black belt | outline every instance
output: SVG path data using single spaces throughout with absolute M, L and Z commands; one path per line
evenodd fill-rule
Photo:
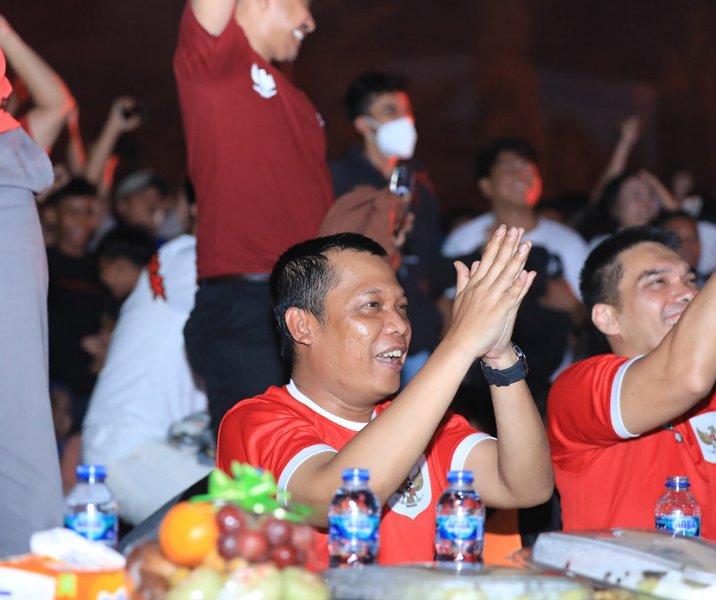
M 246 274 L 230 274 L 212 277 L 203 278 L 200 282 L 201 284 L 212 285 L 217 285 L 238 283 L 247 282 L 268 282 L 271 273 L 248 273 Z

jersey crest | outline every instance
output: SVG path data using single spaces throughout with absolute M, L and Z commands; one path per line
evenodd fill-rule
M 255 62 L 251 67 L 251 76 L 253 83 L 253 88 L 262 98 L 269 99 L 277 94 L 276 84 L 273 76 L 264 69 L 259 67 Z
M 421 455 L 420 459 L 412 469 L 403 483 L 393 495 L 389 498 L 388 503 L 391 510 L 401 515 L 414 519 L 427 508 L 431 505 L 432 499 L 431 486 L 429 472 L 425 456 Z
M 707 462 L 716 464 L 716 411 L 712 411 L 707 413 L 696 416 L 690 419 L 689 422 L 693 430 L 704 458 Z

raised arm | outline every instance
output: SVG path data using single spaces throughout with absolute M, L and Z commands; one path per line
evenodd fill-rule
M 435 433 L 468 369 L 476 358 L 487 356 L 497 366 L 511 360 L 503 348 L 511 333 L 516 312 L 535 275 L 522 270 L 530 248 L 528 242 L 520 243 L 522 230 L 500 228 L 496 232 L 481 263 L 468 272 L 467 268 L 458 262 L 458 292 L 453 323 L 445 338 L 422 369 L 386 410 L 371 422 L 337 453 L 324 453 L 313 456 L 296 469 L 287 486 L 295 501 L 310 505 L 313 509 L 312 523 L 318 526 L 327 526 L 327 507 L 340 479 L 342 468 L 359 465 L 370 469 L 372 486 L 381 502 L 385 502 L 403 481 Z
M 0 45 L 8 62 L 25 84 L 34 104 L 26 116 L 33 139 L 41 146 L 49 151 L 54 144 L 62 130 L 69 115 L 76 107 L 75 99 L 61 78 L 14 30 L 4 16 L 0 15 Z
M 635 362 L 626 370 L 621 389 L 621 415 L 626 430 L 633 434 L 642 434 L 666 424 L 682 415 L 711 393 L 716 377 L 716 277 L 712 276 L 703 288 L 688 305 L 677 323 L 654 350 Z M 686 300 L 694 295 L 693 284 L 689 283 L 690 274 L 685 270 L 681 288 L 674 291 Z
M 625 171 L 629 158 L 634 146 L 639 139 L 640 131 L 640 122 L 638 116 L 632 116 L 622 121 L 619 140 L 615 146 L 606 168 L 590 195 L 590 203 L 595 204 L 599 199 L 607 183 L 612 179 Z
M 106 166 L 114 150 L 117 141 L 122 134 L 136 129 L 140 126 L 142 121 L 141 116 L 132 110 L 136 107 L 136 100 L 128 97 L 119 97 L 113 102 L 109 113 L 99 137 L 92 145 L 84 169 L 84 175 L 86 179 L 95 185 L 101 186 Z M 107 188 L 111 187 L 111 182 L 108 182 Z
M 201 26 L 211 35 L 218 36 L 223 32 L 230 20 L 234 16 L 237 4 L 237 0 L 190 0 L 193 13 Z
M 553 492 L 553 472 L 549 449 L 542 421 L 527 384 L 524 379 L 507 386 L 490 386 L 497 428 L 497 441 L 487 440 L 474 446 L 467 459 L 465 467 L 475 473 L 475 487 L 490 507 L 521 507 L 532 506 L 546 501 Z M 512 327 L 517 310 L 515 306 L 501 336 L 495 344 L 482 358 L 490 368 L 502 370 L 507 369 L 519 361 L 511 343 Z M 493 260 L 490 254 L 494 249 L 487 248 L 483 260 Z

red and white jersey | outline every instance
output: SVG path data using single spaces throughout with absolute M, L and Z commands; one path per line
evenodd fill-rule
M 329 413 L 299 391 L 291 381 L 287 387 L 270 387 L 263 395 L 241 401 L 228 412 L 221 424 L 218 441 L 217 466 L 228 473 L 232 460 L 270 470 L 277 477 L 279 489 L 286 489 L 291 476 L 305 460 L 321 452 L 337 452 L 368 423 L 349 421 Z M 490 437 L 473 429 L 463 417 L 448 413 L 404 483 L 382 509 L 378 563 L 387 564 L 434 560 L 435 504 L 445 488 L 447 471 L 463 468 L 468 455 L 476 444 Z M 322 530 L 319 534 L 322 556 L 327 564 L 327 536 Z M 390 403 L 386 402 L 376 407 L 373 418 L 377 417 Z
M 564 530 L 602 529 L 616 527 L 654 528 L 654 510 L 668 476 L 688 476 L 692 485 L 691 489 L 702 508 L 702 536 L 716 540 L 716 517 L 710 507 L 716 506 L 716 395 L 710 396 L 671 424 L 639 436 L 628 432 L 621 418 L 621 385 L 626 371 L 635 360 L 609 354 L 590 358 L 568 368 L 555 381 L 548 399 L 548 436 L 551 448 L 557 486 L 561 496 Z

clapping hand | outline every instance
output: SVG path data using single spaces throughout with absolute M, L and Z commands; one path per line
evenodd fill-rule
M 522 242 L 524 230 L 520 228 L 507 228 L 503 225 L 497 228 L 487 246 L 480 261 L 473 263 L 470 269 L 461 262 L 456 262 L 457 278 L 457 293 L 453 309 L 453 321 L 448 334 L 476 358 L 481 358 L 494 362 L 497 368 L 504 368 L 500 365 L 504 360 L 515 362 L 509 357 L 511 336 L 517 311 L 537 273 L 524 271 L 524 267 L 531 246 L 531 242 Z

